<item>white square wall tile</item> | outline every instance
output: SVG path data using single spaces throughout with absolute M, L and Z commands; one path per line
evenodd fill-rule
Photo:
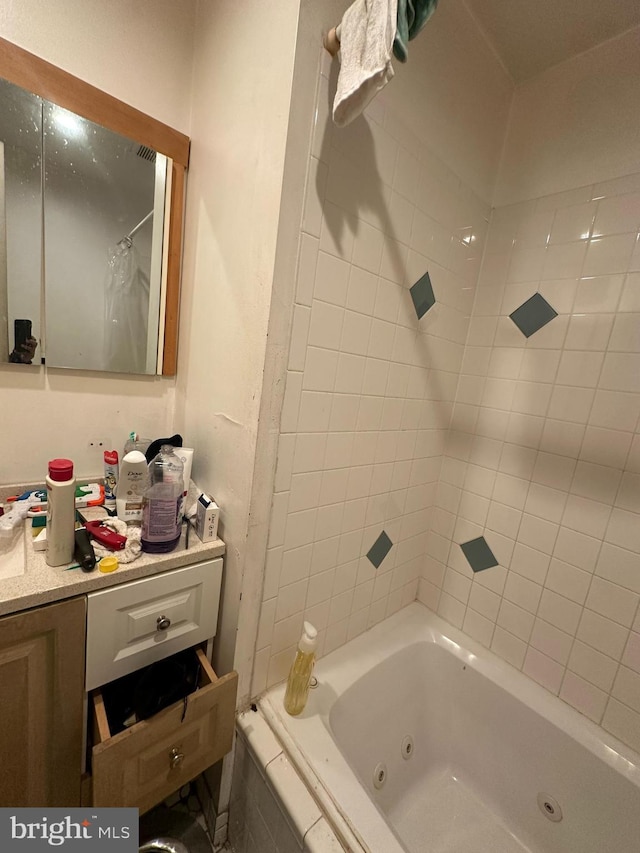
M 276 606 L 276 623 L 303 611 L 305 604 L 307 591 L 308 581 L 305 579 L 281 588 L 279 591 Z
M 592 409 L 589 418 L 589 424 L 596 427 L 620 430 L 633 431 L 640 416 L 640 394 L 602 390 L 598 390 L 595 396 Z
M 338 351 L 308 346 L 306 352 L 306 358 L 304 366 L 303 385 L 303 390 L 324 391 L 329 392 L 334 390 L 339 356 Z
M 606 617 L 627 627 L 632 625 L 636 612 L 640 596 L 624 588 L 598 577 L 594 577 L 585 604 L 588 608 Z
M 307 180 L 305 196 L 302 231 L 316 237 L 320 236 L 322 221 L 322 205 L 328 174 L 328 165 L 311 156 Z
M 537 456 L 533 473 L 532 478 L 534 482 L 557 490 L 568 491 L 571 482 L 574 475 L 576 463 L 574 458 L 540 451 Z
M 301 432 L 325 432 L 328 430 L 333 394 L 304 390 L 301 395 L 298 422 L 298 430 Z
M 493 592 L 475 583 L 472 586 L 469 598 L 469 606 L 492 622 L 496 621 L 500 604 L 500 597 Z
M 618 671 L 612 691 L 612 696 L 631 708 L 638 713 L 640 713 L 640 675 L 637 673 L 623 666 L 622 665 Z
M 540 450 L 555 455 L 561 455 L 573 458 L 577 457 L 581 446 L 586 428 L 584 424 L 546 418 L 540 442 Z
M 611 508 L 606 504 L 570 494 L 568 498 L 562 520 L 562 524 L 576 531 L 597 537 L 603 538 L 605 533 L 611 512 Z
M 567 497 L 565 492 L 535 483 L 531 483 L 528 496 L 525 506 L 525 512 L 544 520 L 552 522 L 557 522 L 561 519 Z
M 299 372 L 288 371 L 287 374 L 285 390 L 281 414 L 280 429 L 282 433 L 295 432 L 298 428 L 298 422 L 303 380 L 303 374 Z
M 534 614 L 524 610 L 515 604 L 503 597 L 498 615 L 497 624 L 511 634 L 523 641 L 528 642 L 534 622 L 535 618 Z
M 640 555 L 640 517 L 635 513 L 617 508 L 613 508 L 605 537 L 606 541 L 623 548 L 634 552 Z
M 599 382 L 599 387 L 610 390 L 640 393 L 640 352 L 608 352 L 605 357 Z
M 606 692 L 610 692 L 618 667 L 618 662 L 576 639 L 573 646 L 568 664 L 569 669 L 588 681 Z
M 571 350 L 583 350 L 606 351 L 614 324 L 614 314 L 608 314 L 600 315 L 596 314 L 575 314 L 571 317 L 564 347 Z
M 365 222 L 360 220 L 357 227 L 357 232 L 355 236 L 352 258 L 352 263 L 372 273 L 377 274 L 380 268 L 384 238 L 382 232 Z
M 574 636 L 577 629 L 581 614 L 581 607 L 576 603 L 548 589 L 544 589 L 542 594 L 538 611 L 539 618 L 572 636 Z
M 559 528 L 558 524 L 534 516 L 526 512 L 523 515 L 518 534 L 518 541 L 524 544 L 548 554 L 552 554 Z
M 371 318 L 365 315 L 352 311 L 347 310 L 345 313 L 342 331 L 341 350 L 345 352 L 363 355 L 367 353 L 368 345 L 371 329 Z
M 554 548 L 554 556 L 560 560 L 578 567 L 589 572 L 594 571 L 602 543 L 599 539 L 561 526 Z
M 547 417 L 563 421 L 572 421 L 586 424 L 596 391 L 591 388 L 573 387 L 565 385 L 556 385 L 553 390 L 550 401 Z
M 634 229 L 634 233 L 608 237 L 594 238 L 589 241 L 582 274 L 586 277 L 614 274 L 626 272 L 634 247 L 636 234 Z
M 598 724 L 601 720 L 606 706 L 608 697 L 606 693 L 573 673 L 568 670 L 565 675 L 559 697 Z
M 357 222 L 357 218 L 342 208 L 325 200 L 323 207 L 323 218 L 320 237 L 319 247 L 321 251 L 332 255 L 345 261 L 350 262 L 353 249 L 353 235 Z
M 438 614 L 448 622 L 461 629 L 463 623 L 465 612 L 465 605 L 445 592 L 443 591 L 440 596 L 438 608 Z
M 640 674 L 640 633 L 632 632 L 629 637 L 625 651 L 621 662 L 627 667 Z
M 582 204 L 575 205 L 557 210 L 554 217 L 550 235 L 550 243 L 562 243 L 588 239 L 591 235 L 591 231 L 596 213 L 597 204 L 593 201 Z
M 542 591 L 541 586 L 513 572 L 509 572 L 507 578 L 504 590 L 504 598 L 521 608 L 533 614 L 537 611 Z
M 346 308 L 371 316 L 374 307 L 377 287 L 377 276 L 365 270 L 355 266 L 351 266 L 348 286 Z
M 618 585 L 636 593 L 640 593 L 640 562 L 637 554 L 631 551 L 620 548 L 608 542 L 603 542 L 595 570 L 596 575 Z
M 342 327 L 344 316 L 344 310 L 337 306 L 314 299 L 312 310 L 308 341 L 309 345 L 338 350 L 340 346 Z
M 575 494 L 608 504 L 613 504 L 622 476 L 622 470 L 581 461 L 577 464 L 570 491 Z
M 556 379 L 558 384 L 576 387 L 596 387 L 604 359 L 604 352 L 574 351 L 566 350 L 562 355 Z
M 289 513 L 308 509 L 317 506 L 320 492 L 322 473 L 318 471 L 316 472 L 302 473 L 293 475 L 291 479 L 291 485 L 288 509 Z
M 542 652 L 561 664 L 565 664 L 567 662 L 573 641 L 573 637 L 565 632 L 539 618 L 536 618 L 529 642 L 530 646 Z
M 609 347 L 612 351 L 633 352 L 637 353 L 640 352 L 640 313 L 627 313 L 623 314 L 618 314 L 615 319 L 609 343 Z
M 494 631 L 491 649 L 496 654 L 518 669 L 522 667 L 527 648 L 526 643 L 498 626 L 496 626 Z
M 545 582 L 545 587 L 581 605 L 585 602 L 591 581 L 591 575 L 574 566 L 554 558 L 551 561 Z
M 578 283 L 573 309 L 574 313 L 610 313 L 616 311 L 625 278 L 624 275 L 604 275 L 581 278 Z
M 618 661 L 620 660 L 629 634 L 628 629 L 586 608 L 583 613 L 576 637 L 596 649 Z
M 348 353 L 340 352 L 338 360 L 334 391 L 349 394 L 360 394 L 362 390 L 366 363 L 365 357 Z
M 302 233 L 300 245 L 300 252 L 298 260 L 296 294 L 296 303 L 305 305 L 310 307 L 312 303 L 313 293 L 318 252 L 318 239 L 308 234 Z
M 581 274 L 587 251 L 587 241 L 578 241 L 573 243 L 551 244 L 547 248 L 542 276 L 543 279 L 577 278 Z
M 549 555 L 535 548 L 530 547 L 520 542 L 517 542 L 513 553 L 510 569 L 536 583 L 543 584 L 545 580 L 551 559 Z
M 528 675 L 551 692 L 555 694 L 559 692 L 564 673 L 564 667 L 544 654 L 529 646 L 525 659 L 523 667 L 523 672 Z
M 487 647 L 490 646 L 495 626 L 493 622 L 475 611 L 469 607 L 466 612 L 463 624 L 463 630 L 470 636 L 478 642 Z
M 593 231 L 594 236 L 600 236 L 616 234 L 621 234 L 625 232 L 637 232 L 640 227 L 640 193 L 631 193 L 602 199 L 599 203 Z
M 612 698 L 608 702 L 602 722 L 602 726 L 612 734 L 631 746 L 635 751 L 640 751 L 640 714 L 623 704 Z
M 606 465 L 618 468 L 624 468 L 633 435 L 614 429 L 605 429 L 589 426 L 586 430 L 580 452 L 580 458 L 601 465 Z
M 311 310 L 307 306 L 295 305 L 289 353 L 289 358 L 288 369 L 293 370 L 300 371 L 304 370 L 309 328 L 311 315 Z
M 294 433 L 281 433 L 278 445 L 276 471 L 274 486 L 274 492 L 287 491 L 290 487 L 295 449 L 296 437 Z
M 640 311 L 640 273 L 631 273 L 626 276 L 618 310 L 621 312 L 632 311 Z

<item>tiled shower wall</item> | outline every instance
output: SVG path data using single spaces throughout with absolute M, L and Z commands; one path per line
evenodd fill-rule
M 640 173 L 620 179 L 494 210 L 491 222 L 465 352 L 418 599 L 625 742 L 640 750 L 640 267 Z M 527 339 L 507 315 L 539 291 L 559 315 Z M 460 544 L 483 534 L 500 565 L 474 574 L 462 553 Z
M 293 323 L 263 595 L 252 690 L 253 694 L 286 677 L 305 618 L 320 630 L 320 653 L 327 653 L 415 599 L 460 368 L 490 210 L 403 125 L 383 97 L 376 98 L 365 115 L 343 130 L 332 126 L 329 113 L 328 57 L 325 53 L 323 72 L 319 76 L 315 130 L 309 164 Z M 419 322 L 408 289 L 428 270 L 437 302 Z M 377 569 L 365 555 L 384 530 L 393 546 Z

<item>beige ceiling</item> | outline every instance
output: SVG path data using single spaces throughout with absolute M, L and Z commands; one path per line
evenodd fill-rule
M 481 27 L 514 80 L 521 82 L 626 30 L 640 24 L 640 0 L 465 0 L 467 6 Z

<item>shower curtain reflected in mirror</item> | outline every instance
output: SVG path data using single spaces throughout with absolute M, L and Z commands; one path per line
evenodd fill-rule
M 110 251 L 109 261 L 105 287 L 105 370 L 138 373 L 144 373 L 146 369 L 147 345 L 147 329 L 149 309 L 149 277 L 143 268 L 143 264 L 134 244 L 129 245 L 126 238 Z

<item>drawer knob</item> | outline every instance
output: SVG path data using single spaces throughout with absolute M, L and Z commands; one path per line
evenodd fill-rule
M 157 618 L 157 630 L 162 632 L 167 630 L 171 624 L 171 620 L 164 615 Z
M 170 765 L 171 769 L 179 767 L 182 763 L 184 759 L 184 754 L 180 752 L 177 748 L 172 748 L 170 755 Z

